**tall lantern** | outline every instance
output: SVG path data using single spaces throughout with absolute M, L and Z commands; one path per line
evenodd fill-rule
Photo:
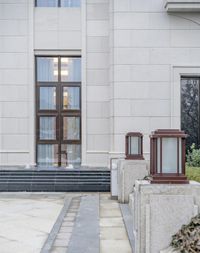
M 178 129 L 163 130 L 159 130 L 153 131 L 150 137 L 150 170 L 152 178 L 151 183 L 172 184 L 186 184 L 189 182 L 185 174 L 185 140 L 187 136 L 184 131 L 176 130 Z
M 137 132 L 129 132 L 131 133 L 127 133 L 125 139 L 125 152 L 126 158 L 124 159 L 135 160 L 143 160 L 143 135 L 141 133 Z

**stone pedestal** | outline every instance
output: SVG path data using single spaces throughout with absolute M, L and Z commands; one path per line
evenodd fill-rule
M 200 210 L 200 184 L 192 181 L 186 185 L 171 185 L 151 184 L 147 181 L 143 180 L 144 181 L 136 181 L 134 191 L 131 195 L 133 199 L 134 205 L 133 209 L 134 231 L 135 248 L 134 253 L 160 253 L 160 251 L 166 249 L 170 244 L 172 235 L 178 232 L 183 224 L 188 224 L 191 218 L 198 214 Z
M 161 249 L 160 253 L 180 253 L 180 251 L 176 251 L 171 247 L 166 248 L 168 249 L 162 250 Z
M 120 203 L 128 203 L 129 201 L 129 194 L 133 191 L 134 185 L 136 180 L 141 179 L 148 175 L 147 162 L 148 161 L 142 160 L 120 160 L 118 164 L 118 199 Z

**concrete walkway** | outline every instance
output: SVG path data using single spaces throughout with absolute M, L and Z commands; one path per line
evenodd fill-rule
M 67 252 L 68 253 L 99 253 L 99 218 L 98 220 L 99 214 L 99 195 L 88 195 L 86 196 L 82 196 L 81 201 L 80 208 L 77 216 L 72 235 Z
M 26 194 L 22 193 L 12 194 L 14 193 L 8 194 L 0 194 L 0 253 L 39 253 L 58 216 L 63 206 L 65 194 Z
M 132 253 L 132 251 L 126 230 L 124 220 L 121 211 L 120 206 L 117 201 L 110 199 L 110 194 L 104 193 L 99 193 L 83 194 L 79 193 L 51 194 L 19 194 L 11 195 L 0 195 L 0 208 L 1 212 L 0 237 L 0 252 L 5 253 L 67 253 Z

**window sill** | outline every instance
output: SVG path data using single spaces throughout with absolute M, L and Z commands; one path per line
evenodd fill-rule
M 200 12 L 200 0 L 167 0 L 166 3 L 165 8 L 167 11 L 168 12 Z

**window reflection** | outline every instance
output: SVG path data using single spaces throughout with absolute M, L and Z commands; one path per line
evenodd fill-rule
M 36 5 L 38 7 L 57 7 L 58 5 L 58 0 L 37 0 Z
M 37 81 L 40 82 L 47 82 L 58 81 L 58 58 L 54 57 L 37 57 Z
M 80 0 L 61 0 L 61 6 L 64 7 L 80 7 L 81 3 Z
M 56 117 L 40 117 L 40 140 L 55 140 L 56 138 Z
M 38 153 L 37 161 L 39 166 L 58 166 L 58 145 L 56 144 L 39 144 L 37 147 L 37 155 Z
M 40 91 L 39 95 L 40 93 L 39 102 L 39 109 L 42 110 L 55 110 L 56 108 L 56 87 L 40 87 Z
M 62 166 L 66 166 L 71 164 L 77 166 L 75 165 L 80 165 L 81 161 L 81 145 L 77 144 L 63 144 L 62 147 L 62 153 L 61 162 Z
M 63 90 L 63 108 L 64 110 L 71 109 L 77 110 L 80 109 L 80 88 L 78 87 L 64 87 Z
M 63 120 L 63 139 L 66 140 L 79 140 L 80 138 L 80 117 L 64 117 Z
M 36 0 L 36 6 L 39 7 L 80 7 L 81 3 L 81 0 L 59 0 L 61 1 L 57 0 Z
M 200 129 L 199 120 L 199 89 L 200 79 L 198 78 L 186 77 L 181 79 L 181 128 L 189 135 L 186 139 L 186 144 L 187 150 L 194 142 L 196 145 L 196 147 L 199 147 L 200 142 L 199 133 Z
M 79 82 L 81 81 L 81 59 L 79 58 L 74 58 L 62 57 L 61 60 L 61 81 L 66 82 L 68 81 Z

